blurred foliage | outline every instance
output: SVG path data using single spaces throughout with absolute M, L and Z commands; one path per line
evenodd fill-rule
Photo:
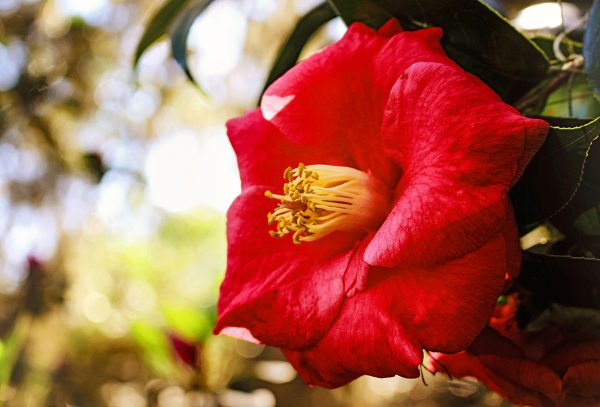
M 589 13 L 589 21 L 584 40 L 584 46 L 585 68 L 595 92 L 596 97 L 600 97 L 600 2 L 594 1 Z

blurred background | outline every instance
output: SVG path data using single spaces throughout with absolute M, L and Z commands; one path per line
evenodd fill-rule
M 471 380 L 449 380 L 425 372 L 423 380 L 362 378 L 337 391 L 307 388 L 278 350 L 211 335 L 218 289 L 226 262 L 225 211 L 240 190 L 235 158 L 226 138 L 224 122 L 255 106 L 275 55 L 298 18 L 320 2 L 312 0 L 217 0 L 194 22 L 188 41 L 190 67 L 205 96 L 190 82 L 172 59 L 167 41 L 158 42 L 143 55 L 136 72 L 132 67 L 133 53 L 148 21 L 163 2 L 138 0 L 0 0 L 0 404 L 15 406 L 255 406 L 501 406 L 507 403 Z M 341 21 L 334 20 L 313 36 L 305 50 L 304 57 L 341 37 L 346 29 Z M 561 14 L 554 9 L 541 20 L 539 11 L 521 20 L 522 29 L 555 29 L 561 25 Z M 553 114 L 565 109 L 565 89 L 554 96 Z M 504 11 L 516 15 L 528 2 L 512 2 Z M 580 99 L 592 95 L 583 81 Z M 580 18 L 582 12 L 574 5 L 572 19 Z M 597 113 L 585 110 L 584 117 Z

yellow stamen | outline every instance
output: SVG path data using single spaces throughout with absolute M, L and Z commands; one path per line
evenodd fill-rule
M 392 192 L 378 179 L 362 171 L 349 167 L 325 165 L 305 165 L 300 163 L 297 168 L 288 167 L 284 172 L 284 178 L 288 181 L 283 186 L 284 195 L 275 194 L 270 191 L 265 191 L 265 196 L 280 202 L 273 212 L 268 214 L 268 224 L 276 223 L 277 230 L 268 232 L 274 237 L 283 237 L 291 233 L 293 242 L 298 244 L 304 241 L 314 241 L 336 231 L 364 231 L 377 230 L 387 215 L 391 204 Z

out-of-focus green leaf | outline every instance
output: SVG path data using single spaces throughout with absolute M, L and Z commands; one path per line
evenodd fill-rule
M 303 48 L 314 32 L 324 24 L 337 16 L 329 4 L 324 2 L 312 9 L 299 20 L 294 29 L 286 41 L 280 49 L 270 72 L 264 88 L 263 93 L 269 85 L 291 68 L 296 63 Z
M 442 27 L 444 31 L 442 43 L 448 55 L 465 69 L 475 74 L 509 102 L 515 101 L 544 79 L 549 67 L 548 60 L 538 47 L 520 33 L 505 19 L 481 0 L 329 0 L 334 8 L 348 24 L 355 21 L 361 21 L 377 28 L 392 16 L 398 19 L 404 29 L 412 30 L 432 26 Z
M 158 374 L 168 377 L 173 376 L 174 368 L 173 359 L 171 349 L 166 336 L 162 329 L 140 320 L 135 322 L 131 325 L 131 335 L 143 352 L 144 358 L 150 367 Z
M 195 80 L 190 70 L 187 58 L 187 41 L 190 30 L 197 17 L 211 4 L 213 0 L 199 0 L 185 12 L 181 19 L 176 24 L 171 36 L 171 45 L 172 55 L 184 72 L 190 81 L 196 85 L 200 89 L 198 84 Z
M 0 341 L 0 386 L 9 383 L 12 375 L 13 369 L 26 340 L 30 325 L 30 317 L 24 316 L 17 321 L 11 333 L 5 341 Z
M 213 322 L 213 318 L 208 314 L 212 311 L 194 308 L 194 309 L 170 306 L 164 308 L 163 313 L 167 322 L 169 327 L 188 340 L 203 342 L 211 333 Z
M 202 208 L 193 213 L 189 213 L 184 216 L 180 216 L 174 215 L 163 219 L 158 235 L 161 240 L 161 244 L 171 245 L 175 247 L 179 250 L 185 246 L 193 246 L 196 252 L 198 248 L 207 238 L 214 241 L 216 233 L 215 232 L 224 221 L 223 215 L 209 208 Z
M 138 44 L 134 55 L 133 66 L 136 67 L 142 55 L 148 48 L 168 32 L 169 29 L 173 22 L 188 2 L 190 0 L 168 0 L 157 12 L 151 19 L 146 28 Z
M 572 74 L 574 75 L 571 81 L 559 87 L 556 91 L 552 92 L 546 101 L 544 109 L 541 113 L 543 116 L 562 117 L 571 117 L 575 118 L 588 119 L 600 116 L 600 103 L 595 97 L 586 75 L 582 74 Z
M 593 4 L 590 10 L 588 22 L 584 39 L 584 48 L 583 48 L 585 68 L 589 77 L 597 97 L 600 97 L 600 0 L 594 0 Z
M 575 307 L 600 309 L 600 259 L 579 258 L 573 257 L 525 253 L 523 260 L 523 266 L 518 280 L 521 285 L 534 293 L 537 300 L 546 304 L 555 303 Z
M 552 125 L 545 143 L 526 169 L 522 177 L 511 191 L 511 197 L 519 225 L 522 231 L 527 230 L 527 226 L 551 218 L 573 203 L 579 192 L 584 178 L 584 174 L 592 164 L 588 162 L 593 160 L 594 164 L 600 160 L 600 156 L 589 154 L 593 142 L 597 139 L 600 132 L 600 118 L 596 119 L 591 122 L 577 119 L 568 119 L 546 118 Z

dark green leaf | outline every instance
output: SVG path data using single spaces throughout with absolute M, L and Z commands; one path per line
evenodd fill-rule
M 330 2 L 346 22 L 361 21 L 377 28 L 391 16 L 396 17 L 405 29 L 413 30 L 429 26 L 438 26 L 444 29 L 442 44 L 450 57 L 468 71 L 472 72 L 489 85 L 507 101 L 514 101 L 543 80 L 547 73 L 549 64 L 545 56 L 536 45 L 523 36 L 506 20 L 483 2 L 475 0 L 331 0 Z
M 188 9 L 177 23 L 171 36 L 171 47 L 173 56 L 188 78 L 192 83 L 197 84 L 190 70 L 187 59 L 187 41 L 190 30 L 197 17 L 212 3 L 212 0 L 200 0 Z
M 546 118 L 552 126 L 547 137 L 546 141 L 527 168 L 523 176 L 511 191 L 511 197 L 519 225 L 522 230 L 527 230 L 527 226 L 550 218 L 559 213 L 576 198 L 584 179 L 584 170 L 587 171 L 587 162 L 593 160 L 595 166 L 600 159 L 600 155 L 588 157 L 593 141 L 597 139 L 600 132 L 600 118 L 590 121 L 575 119 Z
M 588 22 L 584 39 L 584 59 L 585 67 L 597 97 L 600 97 L 600 0 L 595 0 L 590 10 Z
M 551 304 L 546 304 L 546 307 L 542 312 L 532 323 L 537 327 L 549 326 L 560 326 L 563 332 L 569 332 L 569 335 L 584 337 L 600 337 L 600 310 L 591 308 L 585 308 L 561 305 L 556 303 Z
M 175 19 L 183 9 L 188 2 L 188 0 L 168 0 L 151 19 L 147 26 L 145 31 L 138 44 L 134 55 L 133 66 L 135 68 L 144 52 L 153 44 L 168 32 L 169 28 Z
M 374 0 L 348 0 L 328 0 L 328 1 L 333 9 L 344 21 L 348 26 L 353 22 L 359 21 L 377 29 L 388 20 L 394 16 L 385 9 L 376 4 Z
M 314 32 L 324 24 L 333 19 L 336 15 L 329 4 L 324 2 L 311 10 L 299 20 L 294 29 L 279 51 L 276 59 L 271 69 L 263 91 L 273 82 L 291 68 L 296 63 L 303 48 Z
M 585 169 L 579 189 L 569 204 L 559 213 L 551 219 L 555 226 L 583 251 L 592 252 L 595 256 L 600 257 L 600 146 L 600 142 L 598 141 L 593 143 L 589 151 L 587 160 L 585 164 Z
M 600 259 L 581 258 L 562 256 L 525 253 L 521 273 L 518 280 L 521 285 L 530 291 L 537 297 L 537 301 L 547 304 L 554 303 L 576 307 L 600 309 Z

